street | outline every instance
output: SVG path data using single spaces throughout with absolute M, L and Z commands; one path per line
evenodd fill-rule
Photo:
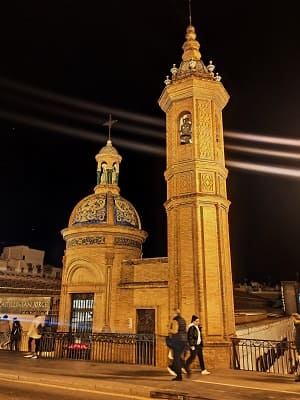
M 56 398 L 62 400 L 87 400 L 100 400 L 142 400 L 149 399 L 149 397 L 144 397 L 136 395 L 124 394 L 115 394 L 104 391 L 90 389 L 72 388 L 73 387 L 68 388 L 63 386 L 32 382 L 20 382 L 2 378 L 0 378 L 0 396 L 1 400 L 52 400 Z

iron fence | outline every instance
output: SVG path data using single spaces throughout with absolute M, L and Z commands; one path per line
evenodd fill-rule
M 155 366 L 156 362 L 155 350 L 156 344 L 155 335 L 147 334 L 130 334 L 108 333 L 92 333 L 94 334 L 82 333 L 50 332 L 45 332 L 41 338 L 40 356 L 46 358 L 60 358 L 80 360 L 91 360 L 100 362 L 115 363 L 140 364 Z
M 84 360 L 89 360 L 97 362 L 112 363 L 137 364 L 141 365 L 158 366 L 166 365 L 167 361 L 166 359 L 167 355 L 164 336 L 149 334 L 94 333 L 86 333 L 52 332 L 43 332 L 40 351 L 40 356 L 46 358 Z M 286 338 L 280 341 L 237 338 L 232 338 L 232 360 L 231 367 L 234 369 L 262 372 L 269 372 L 279 374 L 291 374 L 300 373 L 299 357 L 298 357 L 294 343 Z
M 268 340 L 245 339 L 241 338 L 232 338 L 232 368 L 250 371 L 269 372 L 279 374 L 295 374 L 299 368 L 299 360 L 294 343 L 286 338 L 280 341 Z

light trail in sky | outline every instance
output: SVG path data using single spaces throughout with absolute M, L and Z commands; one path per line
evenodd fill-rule
M 225 131 L 224 136 L 231 138 L 250 141 L 267 143 L 279 145 L 283 145 L 299 147 L 300 145 L 300 140 L 297 139 L 283 138 L 271 136 L 257 135 L 246 133 L 241 133 L 229 131 Z
M 71 106 L 99 114 L 105 114 L 107 117 L 110 113 L 116 118 L 134 121 L 134 123 L 141 123 L 162 128 L 162 131 L 148 129 L 145 134 L 151 137 L 164 138 L 165 120 L 162 118 L 153 117 L 143 114 L 122 110 L 118 108 L 106 106 L 63 95 L 37 88 L 32 87 L 32 86 L 14 82 L 7 79 L 0 78 L 0 85 L 4 86 L 9 88 L 26 94 L 35 96 L 58 103 L 62 104 L 66 106 Z M 223 136 L 235 139 L 255 142 L 259 142 L 300 147 L 300 140 L 297 139 L 283 138 L 273 136 L 257 135 L 249 133 L 228 131 L 226 129 Z M 62 115 L 70 117 L 74 116 L 76 119 L 95 124 L 99 123 L 99 118 L 94 116 L 80 116 L 77 111 L 69 111 L 58 108 L 54 110 Z M 124 124 L 124 130 L 135 132 L 140 128 L 134 127 L 131 129 L 129 124 Z M 122 128 L 115 127 L 115 129 L 120 129 Z M 122 122 L 123 121 L 119 121 L 121 126 Z
M 296 178 L 300 178 L 300 170 L 298 169 L 291 169 L 287 168 L 279 167 L 264 165 L 250 163 L 234 161 L 229 160 L 226 162 L 226 166 L 229 167 L 251 171 L 258 173 L 264 173 L 276 175 Z
M 164 130 L 165 120 L 101 105 L 34 88 L 30 86 L 21 84 L 17 84 L 8 80 L 0 79 L 0 84 L 14 90 L 55 102 L 55 106 L 43 105 L 37 103 L 31 100 L 24 101 L 24 104 L 28 103 L 37 109 L 41 109 L 81 121 L 99 125 L 99 118 L 94 115 L 81 114 L 77 111 L 63 110 L 57 103 L 77 108 L 90 112 L 99 114 L 103 113 L 107 115 L 111 113 L 114 117 L 132 121 L 136 123 L 155 126 L 154 130 L 148 127 L 120 121 L 114 128 L 114 130 L 126 131 L 134 134 L 150 138 L 165 139 L 165 134 Z M 18 113 L 0 110 L 0 117 L 38 128 L 45 129 L 50 131 L 91 141 L 105 143 L 107 139 L 106 135 L 91 130 L 75 128 L 62 124 L 47 121 L 34 117 L 27 116 Z M 243 162 L 227 160 L 225 165 L 231 168 L 241 169 L 258 173 L 264 173 L 296 178 L 300 178 L 300 170 L 296 168 L 288 168 L 264 165 L 248 162 Z M 287 146 L 300 147 L 300 140 L 294 139 L 252 134 L 248 133 L 228 131 L 224 131 L 224 136 L 233 139 Z M 165 156 L 165 147 L 158 144 L 146 144 L 131 138 L 122 139 L 114 136 L 113 141 L 114 145 L 121 146 L 132 151 L 136 151 L 151 154 L 157 156 Z M 291 152 L 271 150 L 252 147 L 224 144 L 227 150 L 277 157 L 295 159 L 300 159 L 300 154 Z
M 249 147 L 233 145 L 225 145 L 226 150 L 233 150 L 233 151 L 249 153 L 254 154 L 265 155 L 274 157 L 287 158 L 296 159 L 300 159 L 300 153 L 295 153 L 279 151 L 271 150 L 267 150 L 254 147 Z
M 24 84 L 16 83 L 7 79 L 0 78 L 0 85 L 22 92 L 26 94 L 40 97 L 44 99 L 52 101 L 56 103 L 61 103 L 67 106 L 71 106 L 100 114 L 101 113 L 107 115 L 112 114 L 114 118 L 122 118 L 132 120 L 139 123 L 147 124 L 156 126 L 160 127 L 164 127 L 165 124 L 163 119 L 149 116 L 142 114 L 138 113 L 134 113 L 116 108 L 114 107 L 110 107 L 91 102 L 81 100 L 81 99 L 69 97 L 67 96 L 36 88 Z
M 104 143 L 107 138 L 103 135 L 80 129 L 71 128 L 63 125 L 46 122 L 38 119 L 11 113 L 4 112 L 0 110 L 0 117 L 11 118 L 25 124 L 39 128 L 45 129 L 59 133 L 97 142 L 103 141 Z M 227 167 L 245 170 L 260 173 L 264 173 L 278 175 L 284 177 L 300 178 L 300 170 L 296 169 L 271 166 L 228 160 L 227 159 L 226 164 Z M 163 146 L 153 145 L 148 145 L 135 141 L 124 139 L 115 138 L 113 142 L 114 145 L 118 145 L 131 150 L 146 153 L 153 155 L 161 156 L 165 156 L 165 149 Z
M 0 117 L 7 119 L 12 120 L 31 126 L 38 128 L 45 129 L 54 132 L 69 136 L 80 138 L 86 140 L 97 142 L 101 142 L 103 145 L 107 140 L 107 136 L 102 134 L 81 129 L 70 127 L 60 124 L 45 121 L 35 118 L 0 110 Z M 132 151 L 136 151 L 144 153 L 148 153 L 153 155 L 162 156 L 165 154 L 165 149 L 161 146 L 146 144 L 136 141 L 130 141 L 126 139 L 114 138 L 112 144 L 121 146 L 128 149 Z

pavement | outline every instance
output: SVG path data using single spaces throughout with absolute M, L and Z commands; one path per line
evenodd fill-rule
M 199 370 L 194 369 L 190 378 L 183 374 L 183 381 L 173 381 L 166 368 L 161 368 L 139 365 L 101 363 L 90 361 L 61 359 L 57 360 L 41 358 L 35 359 L 24 358 L 24 353 L 0 350 L 0 380 L 21 381 L 31 382 L 36 384 L 51 385 L 58 387 L 68 387 L 99 391 L 99 400 L 103 392 L 123 394 L 126 398 L 152 398 L 186 400 L 198 399 L 213 400 L 219 399 L 226 400 L 248 400 L 254 398 L 258 400 L 280 400 L 284 399 L 289 400 L 300 399 L 300 382 L 294 382 L 294 375 L 280 375 L 267 373 L 226 369 L 212 369 L 210 375 L 201 375 Z

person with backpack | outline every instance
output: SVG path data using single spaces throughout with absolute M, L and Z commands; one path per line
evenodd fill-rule
M 186 369 L 184 357 L 184 353 L 187 343 L 186 323 L 185 319 L 181 315 L 181 313 L 179 309 L 174 310 L 174 316 L 171 323 L 169 330 L 169 336 L 170 340 L 168 345 L 172 350 L 172 358 L 173 356 L 172 364 L 168 366 L 168 370 L 170 374 L 176 376 L 171 380 L 178 381 L 182 381 L 182 372 L 187 370 Z
M 40 348 L 40 344 L 42 336 L 43 329 L 45 322 L 44 317 L 38 314 L 36 314 L 30 325 L 27 335 L 28 335 L 28 354 L 23 357 L 28 358 L 36 359 L 39 358 Z M 34 340 L 35 348 L 33 352 L 32 350 L 32 343 Z
M 22 336 L 22 327 L 20 322 L 17 317 L 14 317 L 13 320 L 10 336 L 10 350 L 20 351 L 20 344 Z

